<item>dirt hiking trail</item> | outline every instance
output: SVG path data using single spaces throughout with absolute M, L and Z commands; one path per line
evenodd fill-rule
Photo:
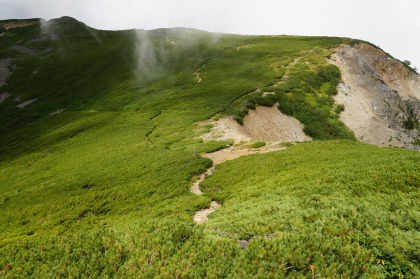
M 280 144 L 287 142 L 309 141 L 312 139 L 303 133 L 303 125 L 297 120 L 280 112 L 276 106 L 270 107 L 259 106 L 254 110 L 250 110 L 248 114 L 244 117 L 244 125 L 240 125 L 231 117 L 227 117 L 216 120 L 208 120 L 197 124 L 201 126 L 212 124 L 213 126 L 209 132 L 200 136 L 204 141 L 217 140 L 234 140 L 234 145 L 215 152 L 200 155 L 203 157 L 213 160 L 213 165 L 200 175 L 198 179 L 191 185 L 190 192 L 197 195 L 203 194 L 200 188 L 200 183 L 205 180 L 207 176 L 212 175 L 216 170 L 216 166 L 226 161 L 253 154 L 259 154 L 278 151 L 286 148 Z M 221 204 L 213 200 L 209 208 L 195 212 L 193 219 L 196 224 L 202 224 L 208 220 L 208 215 L 216 210 L 220 208 Z M 265 145 L 258 148 L 251 148 L 252 142 L 265 140 Z

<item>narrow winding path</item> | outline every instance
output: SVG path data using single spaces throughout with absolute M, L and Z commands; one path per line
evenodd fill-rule
M 201 182 L 205 180 L 208 175 L 212 175 L 216 170 L 216 165 L 217 165 L 229 160 L 233 160 L 246 155 L 264 153 L 282 150 L 285 147 L 269 147 L 257 149 L 248 148 L 246 149 L 237 149 L 231 147 L 214 152 L 202 155 L 202 157 L 208 158 L 212 160 L 214 164 L 203 173 L 200 176 L 198 180 L 194 182 L 190 189 L 190 192 L 197 195 L 202 195 L 203 193 L 199 186 Z M 208 215 L 212 213 L 222 206 L 216 201 L 212 201 L 209 208 L 198 211 L 194 214 L 193 219 L 196 224 L 201 224 L 205 223 L 208 219 Z
M 216 170 L 217 165 L 229 160 L 233 160 L 246 155 L 264 153 L 282 150 L 286 148 L 278 145 L 284 142 L 295 142 L 313 140 L 303 132 L 303 125 L 297 120 L 289 116 L 282 114 L 277 108 L 278 102 L 272 108 L 258 107 L 254 110 L 249 111 L 247 115 L 244 119 L 244 125 L 240 125 L 232 118 L 228 117 L 222 118 L 216 121 L 210 120 L 202 122 L 200 125 L 205 125 L 210 124 L 214 125 L 210 132 L 200 136 L 204 140 L 224 140 L 233 139 L 236 147 L 229 147 L 215 152 L 202 155 L 202 157 L 208 158 L 213 161 L 213 165 L 203 173 L 200 176 L 198 180 L 194 182 L 190 189 L 191 193 L 198 195 L 202 195 L 203 193 L 200 188 L 200 183 L 205 180 L 207 176 L 212 175 Z M 202 224 L 208 220 L 208 215 L 222 206 L 216 201 L 212 201 L 211 207 L 195 212 L 193 219 L 196 224 Z M 246 147 L 254 140 L 263 140 L 269 143 L 258 149 Z M 234 103 L 240 102 L 244 96 L 257 93 L 263 96 L 275 93 L 273 92 L 261 92 L 261 87 L 253 91 L 248 93 L 238 98 Z M 283 68 L 289 69 L 298 63 L 305 56 L 299 56 Z M 204 64 L 193 73 L 197 79 L 197 83 L 201 83 L 200 70 L 206 65 Z M 276 87 L 280 84 L 285 82 L 288 77 L 288 69 L 281 80 L 269 87 Z
M 197 79 L 197 83 L 199 83 L 203 80 L 202 79 L 200 76 L 200 71 L 204 66 L 205 68 L 205 64 L 204 64 L 198 68 L 193 74 L 194 75 L 195 75 Z

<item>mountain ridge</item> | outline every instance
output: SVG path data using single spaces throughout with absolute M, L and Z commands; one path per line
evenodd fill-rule
M 107 31 L 96 30 L 71 18 L 65 18 L 7 29 L 0 42 L 0 172 L 0 274 L 7 277 L 22 277 L 227 278 L 311 278 L 315 277 L 414 278 L 419 276 L 419 218 L 420 152 L 400 148 L 382 147 L 360 142 L 360 133 L 348 123 L 348 112 L 359 115 L 368 108 L 384 127 L 388 123 L 384 113 L 389 112 L 390 127 L 412 137 L 414 149 L 418 126 L 418 112 L 410 109 L 400 95 L 399 82 L 382 77 L 381 67 L 391 72 L 415 75 L 409 67 L 393 59 L 394 65 L 369 63 L 371 58 L 387 61 L 387 54 L 362 41 L 333 37 L 247 36 L 175 29 Z M 375 93 L 376 102 L 364 102 L 363 110 L 352 110 L 352 97 L 366 98 Z M 385 145 L 399 145 L 400 141 L 385 137 Z M 361 50 L 373 47 L 373 55 Z M 193 222 L 197 213 L 201 220 Z

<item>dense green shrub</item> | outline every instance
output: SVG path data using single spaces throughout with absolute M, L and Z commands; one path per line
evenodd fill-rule
M 258 141 L 260 142 L 256 142 L 251 145 L 252 148 L 257 148 L 262 147 L 266 145 L 266 142 L 262 141 Z
M 277 101 L 277 97 L 274 95 L 267 95 L 267 96 L 260 98 L 256 100 L 257 104 L 263 106 L 272 107 Z
M 322 277 L 396 277 L 415 278 L 419 276 L 418 206 L 419 154 L 399 149 L 379 148 L 337 138 L 352 138 L 333 110 L 333 89 L 339 79 L 335 68 L 326 65 L 322 50 L 342 43 L 342 38 L 249 36 L 221 35 L 216 42 L 210 33 L 195 30 L 173 29 L 147 31 L 152 49 L 158 57 L 159 65 L 148 72 L 137 68 L 133 47 L 137 42 L 133 31 L 109 32 L 93 30 L 70 18 L 56 20 L 58 40 L 27 42 L 40 36 L 40 25 L 9 29 L 0 41 L 0 58 L 12 57 L 16 68 L 2 89 L 14 95 L 0 104 L 0 272 L 5 278 L 57 278 L 61 277 L 92 278 L 202 278 L 251 277 L 258 278 L 313 277 L 311 268 Z M 212 161 L 197 155 L 225 148 L 231 141 L 204 141 L 197 136 L 211 127 L 196 124 L 215 115 L 234 115 L 240 120 L 257 105 L 273 105 L 276 100 L 282 111 L 299 119 L 305 126 L 305 131 L 315 138 L 335 138 L 329 142 L 316 141 L 298 145 L 284 144 L 289 149 L 269 154 L 258 154 L 223 163 L 200 184 L 205 194 L 198 197 L 189 192 L 192 180 L 212 166 Z M 224 203 L 204 225 L 195 225 L 192 220 L 194 213 L 209 206 L 213 199 Z M 10 47 L 22 43 L 46 55 L 21 55 Z M 13 100 L 20 93 L 22 99 L 39 98 L 36 102 L 22 109 L 16 108 Z M 293 67 L 285 68 L 302 55 L 307 57 Z M 202 80 L 199 84 L 193 74 L 199 66 Z M 276 93 L 261 98 L 262 89 Z M 68 110 L 56 115 L 47 115 L 64 107 Z

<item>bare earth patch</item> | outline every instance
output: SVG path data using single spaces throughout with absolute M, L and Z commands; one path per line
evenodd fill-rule
M 273 95 L 276 93 L 274 92 L 263 92 L 262 96 L 264 97 L 269 95 Z
M 6 99 L 11 96 L 11 94 L 7 92 L 3 93 L 1 93 L 0 96 L 0 103 L 1 103 Z
M 357 139 L 363 142 L 383 146 L 403 147 L 413 149 L 420 149 L 411 143 L 418 140 L 420 134 L 417 128 L 407 129 L 405 123 L 412 118 L 420 119 L 420 76 L 411 72 L 400 62 L 388 56 L 381 50 L 369 45 L 361 43 L 353 46 L 347 45 L 341 45 L 335 49 L 335 53 L 331 55 L 330 63 L 337 66 L 341 70 L 343 82 L 338 87 L 338 94 L 334 97 L 336 102 L 344 105 L 345 109 L 340 115 L 340 119 L 354 132 Z
M 62 108 L 64 109 L 60 109 L 56 111 L 49 114 L 50 116 L 53 115 L 59 114 L 68 109 L 66 108 Z
M 222 118 L 216 121 L 210 120 L 198 124 L 201 125 L 213 124 L 214 125 L 210 132 L 200 136 L 205 140 L 224 140 L 233 139 L 235 144 L 225 149 L 210 153 L 201 155 L 203 157 L 213 160 L 213 166 L 206 170 L 193 184 L 189 190 L 194 194 L 199 195 L 203 194 L 199 186 L 201 182 L 205 180 L 208 175 L 212 175 L 216 170 L 216 165 L 223 163 L 223 162 L 252 154 L 257 154 L 278 151 L 285 148 L 279 145 L 283 142 L 307 141 L 312 139 L 303 133 L 303 125 L 297 120 L 289 116 L 282 114 L 278 109 L 276 105 L 272 107 L 265 107 L 259 106 L 254 110 L 250 110 L 244 118 L 244 125 L 242 126 L 231 117 Z M 207 215 L 213 212 L 221 206 L 218 202 L 213 201 L 210 208 L 198 211 L 194 214 L 194 223 L 201 224 L 208 220 Z M 262 140 L 266 141 L 266 145 L 259 148 L 250 148 L 250 143 L 258 140 Z
M 272 143 L 293 142 L 308 141 L 312 139 L 303 132 L 303 125 L 296 119 L 284 114 L 277 108 L 278 104 L 277 102 L 273 107 L 258 106 L 255 110 L 250 110 L 243 120 L 243 127 L 231 117 L 222 118 L 216 121 L 207 121 L 202 124 L 213 124 L 213 127 L 209 133 L 199 136 L 205 140 L 224 140 L 233 139 L 236 144 L 258 140 L 268 141 Z
M 200 76 L 200 71 L 204 66 L 205 68 L 205 64 L 204 64 L 198 68 L 193 74 L 194 75 L 195 75 L 197 79 L 197 83 L 199 83 L 203 80 L 202 79 Z
M 21 108 L 23 108 L 28 105 L 36 101 L 37 101 L 38 98 L 34 98 L 34 99 L 27 100 L 17 105 L 16 106 L 16 107 Z
M 240 157 L 253 154 L 260 154 L 270 152 L 277 151 L 285 149 L 284 147 L 270 145 L 270 146 L 260 148 L 256 149 L 252 148 L 246 148 L 242 149 L 231 147 L 227 149 L 220 150 L 215 152 L 202 155 L 202 157 L 208 158 L 212 160 L 215 166 L 216 165 L 220 164 L 226 161 L 233 160 Z
M 3 24 L 3 26 L 6 30 L 6 31 L 0 34 L 0 38 L 1 37 L 6 33 L 8 29 L 12 28 L 16 28 L 28 26 L 33 25 L 38 23 L 38 21 L 13 21 L 11 22 L 10 22 Z
M 221 206 L 221 204 L 216 202 L 217 201 L 212 201 L 210 208 L 198 211 L 195 213 L 193 219 L 196 224 L 202 224 L 208 220 L 208 218 L 207 216 L 211 213 L 212 213 L 216 210 Z
M 308 141 L 312 139 L 303 133 L 304 126 L 296 119 L 290 116 L 284 114 L 277 108 L 278 104 L 277 102 L 273 107 L 258 106 L 255 110 L 249 110 L 248 114 L 244 117 L 243 122 L 244 123 L 243 128 L 249 133 L 250 137 L 256 139 L 283 142 L 293 142 Z
M 200 190 L 199 185 L 206 177 L 207 176 L 212 174 L 215 170 L 215 166 L 212 166 L 212 167 L 206 170 L 206 172 L 202 173 L 197 181 L 193 183 L 193 184 L 190 189 L 190 190 L 193 194 L 200 195 L 204 193 Z

